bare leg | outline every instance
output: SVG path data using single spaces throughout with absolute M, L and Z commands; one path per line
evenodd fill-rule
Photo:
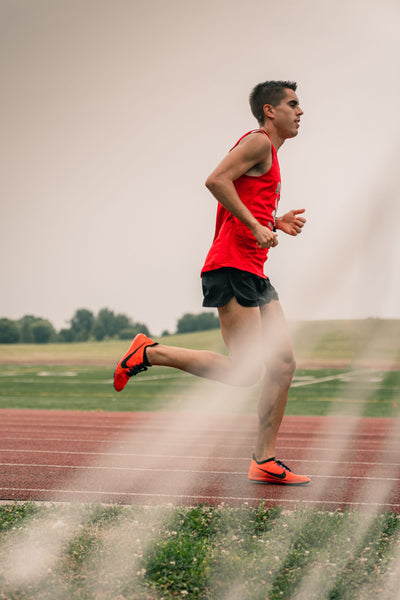
M 259 378 L 261 371 L 260 351 L 261 345 L 261 318 L 259 309 L 240 306 L 234 297 L 225 306 L 218 309 L 220 319 L 222 336 L 229 352 L 229 357 L 208 351 L 200 351 L 163 345 L 159 345 L 147 348 L 147 358 L 152 365 L 173 367 L 195 375 L 233 385 L 241 385 L 245 386 L 254 384 Z
M 146 352 L 147 358 L 152 366 L 165 366 L 179 369 L 186 372 L 197 376 L 215 380 L 225 383 L 230 383 L 230 378 L 232 374 L 232 366 L 230 358 L 214 352 L 208 351 L 193 350 L 159 344 L 153 347 L 147 347 Z
M 295 362 L 290 334 L 282 308 L 278 301 L 274 301 L 262 307 L 261 311 L 263 328 L 266 370 L 260 391 L 258 409 L 259 423 L 255 454 L 259 461 L 275 457 L 275 447 L 277 435 L 283 418 L 289 389 L 295 369 Z
M 255 453 L 257 459 L 261 461 L 275 456 L 276 439 L 284 414 L 289 389 L 295 369 L 295 363 L 290 335 L 285 317 L 279 302 L 273 301 L 261 308 L 243 307 L 233 297 L 226 305 L 218 309 L 222 336 L 229 352 L 229 357 L 212 352 L 191 350 L 161 345 L 147 348 L 147 355 L 151 365 L 174 367 L 195 375 L 234 385 L 251 385 L 257 382 L 264 364 L 265 372 L 260 391 L 258 406 L 259 425 Z
M 243 385 L 251 385 L 257 382 L 260 378 L 263 366 L 262 355 L 263 340 L 261 315 L 259 307 L 245 307 L 239 304 L 234 296 L 226 305 L 218 309 L 221 328 L 221 334 L 229 352 L 233 367 L 237 375 L 243 377 Z

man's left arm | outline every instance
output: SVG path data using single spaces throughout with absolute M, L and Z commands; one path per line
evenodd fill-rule
M 276 230 L 280 230 L 290 235 L 295 236 L 301 233 L 303 227 L 306 222 L 305 218 L 301 216 L 305 211 L 305 209 L 296 209 L 290 211 L 286 213 L 281 217 L 277 217 L 275 223 Z

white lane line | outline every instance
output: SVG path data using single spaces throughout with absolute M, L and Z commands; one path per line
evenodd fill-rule
M 76 379 L 67 379 L 61 383 L 63 384 L 78 385 L 80 386 L 85 385 L 113 385 L 113 379 L 96 379 L 81 381 L 83 380 L 78 378 Z M 75 378 L 78 373 L 74 373 L 66 374 L 68 373 L 59 374 L 42 372 L 38 372 L 35 378 L 22 378 L 23 384 L 32 383 L 38 383 L 37 377 L 50 378 L 55 378 L 58 384 L 60 376 L 67 378 Z M 144 383 L 148 381 L 176 379 L 189 379 L 188 375 L 172 375 L 162 375 L 148 376 L 141 378 L 140 383 Z M 21 381 L 21 379 L 18 375 L 18 381 Z M 5 375 L 0 374 L 0 378 Z M 110 392 L 113 392 L 112 388 Z
M 338 373 L 334 375 L 321 378 L 316 378 L 310 375 L 304 376 L 295 376 L 292 385 L 298 387 L 304 385 L 310 385 L 322 382 L 344 378 L 347 384 L 348 379 L 361 374 L 371 376 L 375 373 L 382 373 L 382 370 L 376 369 L 369 369 L 368 371 L 364 370 L 348 371 Z M 72 378 L 78 377 L 77 379 L 72 381 L 67 379 L 66 383 L 78 385 L 82 385 L 82 381 L 79 377 L 80 373 L 76 371 L 69 371 L 60 373 L 56 372 L 41 371 L 36 373 L 36 377 L 23 379 L 24 383 L 37 383 L 37 377 L 51 377 L 58 379 L 61 377 L 68 378 Z M 191 379 L 190 375 L 183 373 L 170 373 L 172 374 L 146 375 L 140 379 L 140 383 L 144 383 L 152 381 L 176 379 L 185 381 Z M 113 383 L 113 379 L 98 379 L 94 380 L 86 380 L 83 384 L 109 385 Z M 0 377 L 9 376 L 18 376 L 17 371 L 1 373 Z M 372 381 L 377 382 L 382 380 L 382 375 Z
M 28 449 L 4 448 L 5 449 L 0 448 L 0 452 L 19 453 L 34 453 L 57 454 L 86 455 L 128 456 L 142 456 L 142 454 L 125 452 L 127 453 L 107 452 L 71 451 L 57 450 Z M 279 452 L 289 450 L 323 451 L 327 452 L 340 450 L 335 446 L 329 447 L 287 446 L 278 445 L 277 448 Z M 369 453 L 373 452 L 374 454 L 383 453 L 398 454 L 400 451 L 394 450 L 390 448 L 381 449 L 377 448 L 361 449 L 355 446 L 352 450 L 358 453 L 368 452 Z M 218 444 L 218 448 L 233 448 L 238 449 L 240 446 L 248 448 L 248 444 Z M 216 447 L 214 445 L 204 444 L 196 444 L 197 447 L 202 446 L 208 448 Z M 178 442 L 176 443 L 162 444 L 162 446 L 176 446 Z M 349 448 L 347 447 L 345 452 L 349 453 Z M 139 444 L 135 443 L 135 445 L 148 445 L 146 444 Z M 344 448 L 340 449 L 344 451 Z
M 146 459 L 157 459 L 190 460 L 205 461 L 209 460 L 218 461 L 242 461 L 248 463 L 250 462 L 250 457 L 205 456 L 200 455 L 180 455 L 158 454 L 124 453 L 100 453 L 78 452 L 70 452 L 64 451 L 56 452 L 44 450 L 40 452 L 57 455 L 81 455 L 115 457 L 126 457 Z M 392 467 L 399 468 L 399 462 L 387 462 L 349 461 L 341 460 L 323 460 L 319 459 L 315 460 L 299 458 L 293 458 L 289 461 L 299 464 L 307 463 L 314 464 L 355 465 Z M 13 465 L 26 464 L 27 466 L 32 463 L 0 463 L 4 465 L 8 464 Z M 27 452 L 38 453 L 35 451 L 25 451 Z
M 39 443 L 43 446 L 45 443 L 68 444 L 82 444 L 124 446 L 148 446 L 148 440 L 151 435 L 147 437 L 137 436 L 122 439 L 111 437 L 107 439 L 91 438 L 64 438 L 56 437 L 52 438 L 40 437 L 33 437 L 35 438 L 14 436 L 0 437 L 0 451 L 1 449 L 1 444 L 9 441 L 18 442 L 28 442 L 32 447 L 32 443 Z M 388 449 L 400 452 L 400 441 L 387 440 L 385 436 L 379 439 L 369 440 L 355 438 L 349 439 L 345 437 L 337 439 L 319 440 L 315 440 L 314 443 L 322 442 L 328 444 L 324 446 L 306 446 L 312 449 L 328 449 L 337 448 L 345 443 L 347 448 L 350 444 L 357 448 L 365 446 L 359 450 L 374 449 L 383 445 Z M 214 439 L 196 442 L 196 446 L 209 447 L 247 447 L 253 443 L 254 435 L 248 438 L 240 439 L 236 435 L 235 440 L 235 444 L 226 444 Z M 159 442 L 159 446 L 180 445 L 184 445 L 193 441 L 193 435 L 186 438 L 179 437 L 168 438 L 163 435 L 163 439 Z M 287 443 L 304 443 L 303 439 L 296 440 L 290 439 L 281 439 L 277 441 L 278 448 L 284 448 L 295 447 L 304 450 L 305 446 L 288 446 Z
M 23 488 L 0 488 L 0 491 L 29 492 L 41 493 L 66 494 L 87 495 L 116 496 L 121 497 L 171 499 L 200 501 L 215 500 L 222 502 L 230 501 L 249 502 L 255 501 L 259 503 L 261 501 L 281 504 L 285 503 L 298 504 L 330 505 L 341 506 L 355 506 L 376 507 L 380 508 L 385 507 L 395 508 L 400 507 L 400 503 L 387 503 L 336 501 L 328 500 L 313 500 L 291 499 L 271 498 L 249 497 L 217 496 L 173 494 L 126 492 L 112 492 L 94 491 L 59 489 Z
M 107 440 L 72 440 L 54 439 L 48 440 L 39 438 L 25 441 L 40 442 L 39 447 L 35 449 L 34 444 L 30 444 L 28 449 L 20 446 L 1 448 L 1 442 L 11 441 L 15 441 L 15 438 L 5 438 L 0 441 L 0 452 L 5 451 L 25 452 L 30 451 L 35 452 L 48 451 L 57 453 L 65 451 L 69 453 L 68 446 L 69 443 L 73 444 L 72 448 L 90 445 L 96 448 L 115 448 L 121 450 L 125 448 L 132 448 L 149 447 L 148 442 L 136 440 L 129 441 Z M 351 445 L 347 442 L 345 446 L 339 444 L 335 444 L 324 446 L 291 446 L 277 442 L 277 449 L 279 452 L 289 450 L 335 451 L 345 448 L 349 451 L 366 452 L 387 452 L 400 453 L 400 448 L 398 443 L 387 443 L 384 441 L 378 441 L 373 444 L 368 442 L 368 447 L 360 447 L 360 441 L 356 440 L 351 440 Z M 196 447 L 205 449 L 240 448 L 248 448 L 252 446 L 252 442 L 246 443 L 238 441 L 236 444 L 204 443 L 197 443 Z M 190 440 L 178 440 L 180 441 L 169 442 L 165 441 L 157 445 L 160 449 L 177 446 L 185 447 L 189 444 Z M 42 442 L 52 442 L 55 447 L 50 450 L 42 450 L 43 446 L 49 446 Z M 62 445 L 62 450 L 57 448 Z M 73 448 L 70 452 L 74 452 Z
M 291 385 L 291 388 L 306 386 L 313 385 L 321 383 L 326 382 L 337 380 L 344 376 L 345 374 L 346 373 L 342 373 L 336 375 L 328 376 L 321 378 L 316 378 L 312 380 L 302 381 L 293 381 Z
M 0 431 L 6 435 L 10 433 L 34 433 L 57 429 L 59 433 L 72 429 L 77 430 L 88 430 L 93 433 L 112 430 L 116 433 L 140 433 L 152 435 L 155 430 L 162 429 L 167 432 L 167 428 L 171 425 L 176 429 L 176 433 L 182 435 L 197 434 L 213 436 L 230 434 L 253 435 L 253 428 L 257 423 L 255 415 L 250 427 L 240 428 L 240 419 L 229 428 L 218 428 L 206 429 L 202 427 L 194 427 L 194 419 L 204 419 L 203 413 L 189 415 L 192 419 L 184 419 L 180 422 L 172 419 L 153 421 L 148 424 L 137 422 L 118 423 L 107 425 L 89 422 L 85 423 L 83 419 L 78 422 L 62 422 L 58 420 L 42 423 L 34 423 L 30 420 L 26 422 L 22 421 L 8 425 L 2 421 L 0 425 Z M 294 431 L 286 429 L 283 425 L 279 435 L 285 437 L 296 436 L 325 436 L 346 437 L 346 432 L 334 429 L 342 427 L 342 423 L 326 422 L 332 428 L 328 432 L 316 429 L 307 430 L 299 425 L 299 429 Z M 392 430 L 385 427 L 381 428 L 374 425 L 369 432 L 360 432 L 363 437 L 373 437 L 385 435 Z M 176 425 L 182 425 L 186 430 L 178 430 Z M 395 419 L 392 426 L 396 425 L 397 421 Z M 397 437 L 400 437 L 400 433 L 396 432 Z M 247 417 L 253 415 L 241 415 Z
M 381 433 L 361 434 L 356 434 L 350 438 L 344 434 L 339 433 L 335 434 L 314 434 L 285 433 L 280 433 L 278 441 L 282 442 L 286 439 L 293 442 L 293 437 L 298 437 L 300 442 L 305 437 L 324 438 L 325 442 L 327 437 L 331 440 L 336 442 L 342 440 L 351 441 L 357 443 L 361 441 L 366 441 L 370 444 L 379 443 L 388 436 L 393 437 L 390 431 L 385 431 Z M 52 437 L 44 436 L 39 433 L 33 437 L 25 435 L 2 435 L 0 440 L 35 441 L 45 442 L 52 441 L 56 442 L 91 443 L 110 443 L 110 438 L 101 438 L 95 437 L 91 438 L 85 437 L 76 438 L 64 437 Z M 252 431 L 246 432 L 239 432 L 232 430 L 228 430 L 223 432 L 217 432 L 218 435 L 222 433 L 231 433 L 236 439 L 239 435 L 246 438 L 254 435 Z M 154 431 L 160 428 L 153 428 L 143 432 L 145 436 L 149 436 L 154 435 Z M 114 438 L 118 443 L 129 443 L 130 440 Z M 389 442 L 394 445 L 400 444 L 400 434 L 397 436 L 399 440 Z M 141 435 L 142 431 L 136 432 L 131 430 L 130 434 L 135 434 L 135 441 L 137 435 Z M 186 430 L 182 435 L 187 435 L 189 439 L 193 439 Z M 204 432 L 204 435 L 210 435 L 212 432 Z M 165 438 L 169 431 L 165 430 Z M 24 433 L 32 433 L 27 431 L 24 428 Z M 200 430 L 194 433 L 202 433 Z
M 314 385 L 320 383 L 343 379 L 344 378 L 347 380 L 343 383 L 349 383 L 348 378 L 354 377 L 360 374 L 365 374 L 366 371 L 358 370 L 356 371 L 347 371 L 333 375 L 320 378 L 316 378 L 311 380 L 306 380 L 298 381 L 294 380 L 291 385 L 291 387 L 298 387 L 310 385 Z M 371 372 L 376 372 L 375 370 Z M 352 381 L 349 382 L 352 383 Z
M 62 469 L 69 470 L 73 469 L 80 470 L 104 470 L 133 472 L 168 473 L 180 473 L 194 475 L 204 474 L 209 475 L 229 475 L 247 476 L 247 472 L 241 471 L 205 470 L 180 469 L 162 468 L 129 467 L 111 466 L 60 465 L 56 464 L 35 464 L 13 463 L 0 463 L 0 466 L 37 468 L 46 469 Z M 332 479 L 386 481 L 400 481 L 400 478 L 380 477 L 358 476 L 319 475 L 314 473 L 311 478 Z

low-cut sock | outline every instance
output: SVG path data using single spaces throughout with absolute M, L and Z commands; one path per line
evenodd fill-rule
M 150 367 L 152 366 L 147 357 L 147 353 L 146 351 L 148 347 L 153 347 L 159 344 L 156 342 L 152 344 L 149 344 L 144 350 L 143 354 L 144 362 L 145 366 Z

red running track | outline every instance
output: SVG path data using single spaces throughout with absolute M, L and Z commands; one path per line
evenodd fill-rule
M 310 506 L 332 510 L 352 507 L 400 512 L 400 421 L 395 419 L 336 417 L 285 417 L 279 434 L 277 456 L 297 472 L 310 476 L 312 482 L 308 486 L 261 485 L 248 482 L 247 475 L 256 429 L 256 417 L 247 415 L 207 415 L 196 413 L 152 413 L 82 412 L 2 409 L 0 415 L 0 501 L 71 501 L 155 504 L 166 503 L 185 505 L 226 503 L 233 506 L 246 503 L 256 507 L 262 499 L 267 507 L 278 504 L 288 509 Z

